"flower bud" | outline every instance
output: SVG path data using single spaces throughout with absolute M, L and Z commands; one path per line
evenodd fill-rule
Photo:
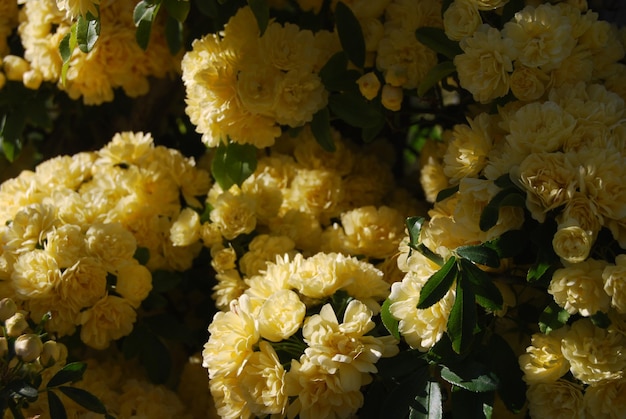
M 22 58 L 18 56 L 12 55 L 8 55 L 3 58 L 3 64 L 5 75 L 8 80 L 17 81 L 22 81 L 24 73 L 30 69 L 30 65 L 27 61 Z
M 18 337 L 17 338 L 14 344 L 14 349 L 16 354 L 22 361 L 27 362 L 31 362 L 35 360 L 39 357 L 42 352 L 43 348 L 43 344 L 39 336 L 35 334 L 25 334 Z
M 402 102 L 403 94 L 402 88 L 387 84 L 383 86 L 382 93 L 381 101 L 384 107 L 392 111 L 399 111 L 401 107 Z
M 28 324 L 23 313 L 18 312 L 6 320 L 5 325 L 7 331 L 7 335 L 11 337 L 16 337 L 20 335 L 28 328 Z
M 368 100 L 375 98 L 380 90 L 381 84 L 378 78 L 375 73 L 369 72 L 360 77 L 357 81 L 361 94 Z
M 24 86 L 29 89 L 33 90 L 37 90 L 42 85 L 43 77 L 40 71 L 36 69 L 32 69 L 25 72 L 22 79 Z
M 15 314 L 17 310 L 17 306 L 13 300 L 9 298 L 3 298 L 0 302 L 0 322 L 4 322 Z
M 67 354 L 67 349 L 64 345 L 55 341 L 50 340 L 43 343 L 43 347 L 39 359 L 40 364 L 44 367 L 50 367 L 54 365 L 59 361 L 63 361 Z
M 8 342 L 6 338 L 7 337 L 0 337 L 0 358 L 4 358 L 8 352 Z

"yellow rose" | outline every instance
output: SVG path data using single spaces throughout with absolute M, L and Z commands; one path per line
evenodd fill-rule
M 570 263 L 578 263 L 587 259 L 591 250 L 594 240 L 593 236 L 587 231 L 577 225 L 570 225 L 568 226 L 560 226 L 554 235 L 552 241 L 552 245 L 555 252 L 560 258 Z
M 394 111 L 399 111 L 401 108 L 403 97 L 403 92 L 402 88 L 389 84 L 385 84 L 382 89 L 381 96 L 381 102 L 384 107 L 389 110 Z
M 536 418 L 571 419 L 585 419 L 582 386 L 563 379 L 552 382 L 543 382 L 532 384 L 528 387 L 526 394 L 528 401 L 528 405 L 530 416 Z
M 246 234 L 251 232 L 255 229 L 257 221 L 255 213 L 255 202 L 245 195 L 239 192 L 237 187 L 233 192 L 227 191 L 221 194 L 213 205 L 213 209 L 210 213 L 210 220 L 218 225 L 224 238 L 231 240 L 242 234 Z
M 622 331 L 613 328 L 603 329 L 594 325 L 590 319 L 581 319 L 572 324 L 570 329 L 563 338 L 561 346 L 563 354 L 571 365 L 570 369 L 574 377 L 586 384 L 594 385 L 599 383 L 623 378 L 626 361 L 626 338 Z
M 117 266 L 133 258 L 137 245 L 135 237 L 119 223 L 95 223 L 90 226 L 85 235 L 85 240 L 88 254 L 95 257 L 99 258 L 109 272 L 115 272 Z
M 4 325 L 5 328 L 9 337 L 16 337 L 21 335 L 29 326 L 25 316 L 23 312 L 17 312 L 5 320 Z
M 287 255 L 291 256 L 295 255 L 295 244 L 293 240 L 285 236 L 272 236 L 264 234 L 255 237 L 250 243 L 248 247 L 248 251 L 238 261 L 241 272 L 249 277 L 257 274 L 262 271 L 265 271 L 268 262 L 275 262 L 277 256 Z
M 283 77 L 283 73 L 278 69 L 268 63 L 261 62 L 253 66 L 241 70 L 238 75 L 237 82 L 237 94 L 243 105 L 248 111 L 272 117 L 275 117 L 276 100 Z
M 565 309 L 571 314 L 579 313 L 583 316 L 587 317 L 593 315 L 599 311 L 605 312 L 609 309 L 611 300 L 604 290 L 603 286 L 602 275 L 603 271 L 608 264 L 608 262 L 592 259 L 588 259 L 582 262 L 570 265 L 555 271 L 549 286 L 548 291 L 554 298 L 555 302 Z
M 70 267 L 84 254 L 85 248 L 84 235 L 80 226 L 72 224 L 65 224 L 55 229 L 47 234 L 47 240 L 45 245 L 45 249 L 49 254 L 55 258 L 60 268 L 63 269 Z
M 284 414 L 288 401 L 287 395 L 285 393 L 285 376 L 286 372 L 272 346 L 268 342 L 262 341 L 259 344 L 259 351 L 255 351 L 246 361 L 245 365 L 242 369 L 237 378 L 239 384 L 239 388 L 244 398 L 251 413 L 257 417 L 276 414 Z
M 45 368 L 51 367 L 56 364 L 62 365 L 64 364 L 68 354 L 67 349 L 65 345 L 52 340 L 49 340 L 43 343 L 42 351 L 39 357 L 39 363 Z
M 56 290 L 61 299 L 60 303 L 75 313 L 79 313 L 83 308 L 92 306 L 105 295 L 107 287 L 107 272 L 104 266 L 98 259 L 91 257 L 82 257 L 76 261 L 73 265 L 64 270 Z
M 136 319 L 136 313 L 129 301 L 120 297 L 109 295 L 100 300 L 89 309 L 80 313 L 79 322 L 82 325 L 80 333 L 81 340 L 90 347 L 97 349 L 106 349 L 112 340 L 116 340 L 131 333 Z
M 564 327 L 553 331 L 549 334 L 543 334 L 537 333 L 532 335 L 531 340 L 531 346 L 526 348 L 526 353 L 519 356 L 519 363 L 521 368 L 524 373 L 524 381 L 529 384 L 555 382 L 569 371 L 570 365 L 566 358 L 563 355 L 561 349 L 561 341 L 568 327 Z
M 626 410 L 626 378 L 609 381 L 590 386 L 585 390 L 584 401 L 587 417 L 597 419 L 608 419 L 619 418 Z
M 443 171 L 450 179 L 450 183 L 455 184 L 465 177 L 477 177 L 488 162 L 487 156 L 491 150 L 493 141 L 490 134 L 490 119 L 487 114 L 482 113 L 474 119 L 468 118 L 468 125 L 455 125 L 448 141 L 446 151 L 443 157 L 444 165 Z
M 278 95 L 276 96 L 275 119 L 277 123 L 294 127 L 299 127 L 312 120 L 314 114 L 319 110 L 326 106 L 327 102 L 328 94 L 318 75 L 314 73 L 297 70 L 290 70 L 283 77 L 278 87 Z
M 145 266 L 132 262 L 122 266 L 118 269 L 115 290 L 135 308 L 139 307 L 141 303 L 148 295 L 152 289 L 152 276 L 150 272 Z
M 40 337 L 35 334 L 24 334 L 17 337 L 14 344 L 15 355 L 24 362 L 29 363 L 36 360 L 40 355 L 43 349 L 43 344 Z
M 241 277 L 239 271 L 235 269 L 232 269 L 216 273 L 215 278 L 217 281 L 216 285 L 212 288 L 213 292 L 211 296 L 215 302 L 217 308 L 223 311 L 227 311 L 231 302 L 241 296 L 248 287 Z
M 14 263 L 11 279 L 16 295 L 24 299 L 43 298 L 50 297 L 61 280 L 61 272 L 55 259 L 44 250 L 36 249 L 26 253 L 21 254 Z
M 621 254 L 616 257 L 614 265 L 609 265 L 605 267 L 602 273 L 602 278 L 604 282 L 604 290 L 611 298 L 611 305 L 616 308 L 619 313 L 626 313 L 626 255 Z
M 543 96 L 546 90 L 546 86 L 550 80 L 549 76 L 538 68 L 527 67 L 520 64 L 516 66 L 510 77 L 510 87 L 511 91 L 518 100 L 529 102 L 537 100 Z
M 30 68 L 28 61 L 21 57 L 14 55 L 7 55 L 3 57 L 2 61 L 4 73 L 8 80 L 17 81 L 22 81 L 23 76 Z
M 479 13 L 477 5 L 473 0 L 454 0 L 447 8 L 443 15 L 443 24 L 447 37 L 453 40 L 458 41 L 474 33 L 482 23 L 482 19 Z
M 17 305 L 12 299 L 5 297 L 0 300 L 0 322 L 5 322 L 9 318 L 13 316 L 17 311 Z
M 500 31 L 483 23 L 470 37 L 463 38 L 460 43 L 463 53 L 458 55 L 454 59 L 454 63 L 457 69 L 461 86 L 471 92 L 475 100 L 483 103 L 487 103 L 498 97 L 505 96 L 509 90 L 509 75 L 513 70 L 513 61 L 516 57 L 517 52 L 514 48 L 510 39 L 503 38 Z
M 341 176 L 333 170 L 318 169 L 310 170 L 303 169 L 298 171 L 291 184 L 291 188 L 289 191 L 288 200 L 294 209 L 310 213 L 316 216 L 327 215 L 329 216 L 336 215 L 336 210 L 341 200 L 343 193 Z
M 306 311 L 306 306 L 300 299 L 296 293 L 290 290 L 285 289 L 276 292 L 265 301 L 261 307 L 257 316 L 259 334 L 264 338 L 273 342 L 278 342 L 288 338 L 298 330 L 302 324 Z
M 404 235 L 404 218 L 399 212 L 392 208 L 384 206 L 377 208 L 373 206 L 366 206 L 342 213 L 341 220 L 347 243 L 345 245 L 351 250 L 351 254 L 361 254 L 379 259 L 383 259 L 393 254 L 397 249 L 400 240 Z

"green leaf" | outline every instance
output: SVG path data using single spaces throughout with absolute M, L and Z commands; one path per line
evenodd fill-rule
M 455 256 L 451 256 L 445 264 L 427 280 L 420 292 L 420 297 L 417 306 L 418 309 L 425 309 L 431 306 L 441 300 L 449 290 L 457 277 L 458 269 Z
M 330 114 L 328 108 L 325 107 L 315 113 L 311 122 L 311 130 L 316 140 L 325 151 L 332 152 L 336 150 L 330 127 Z
M 363 68 L 365 63 L 365 42 L 361 26 L 358 20 L 351 9 L 341 1 L 337 3 L 335 10 L 335 22 L 337 31 L 342 48 L 346 53 L 351 62 L 358 68 Z
M 417 396 L 415 399 L 417 405 L 410 408 L 409 419 L 443 419 L 443 398 L 440 385 L 438 382 L 431 378 L 426 383 L 423 389 Z
M 378 136 L 385 126 L 386 122 L 382 114 L 379 113 L 377 117 L 373 120 L 371 125 L 368 125 L 362 128 L 362 133 L 361 137 L 364 143 L 369 143 L 375 140 Z
M 260 35 L 262 36 L 267 28 L 269 21 L 270 16 L 269 5 L 266 0 L 249 0 L 247 1 L 255 17 L 260 31 Z
M 444 61 L 437 64 L 430 69 L 418 87 L 418 96 L 423 96 L 432 88 L 438 84 L 441 80 L 450 75 L 456 72 L 456 67 L 452 61 Z
M 460 273 L 465 280 L 467 280 L 466 285 L 470 285 L 476 297 L 476 302 L 481 306 L 489 310 L 495 311 L 502 308 L 503 300 L 501 293 L 490 277 L 486 273 L 469 261 L 465 259 L 460 259 L 461 269 Z
M 500 188 L 503 189 L 516 187 L 511 178 L 509 173 L 500 176 L 494 180 L 494 184 Z
M 104 414 L 107 413 L 106 409 L 102 402 L 95 396 L 89 392 L 83 389 L 74 387 L 62 386 L 58 388 L 62 393 L 87 410 L 100 414 Z
M 504 189 L 498 192 L 486 206 L 480 216 L 479 226 L 482 231 L 487 231 L 491 228 L 496 225 L 499 217 L 499 211 L 502 206 L 514 206 L 525 207 L 525 197 L 519 189 L 513 187 Z
M 474 337 L 473 333 L 477 322 L 477 313 L 476 309 L 475 296 L 471 289 L 464 286 L 464 281 L 457 280 L 455 301 L 451 310 L 447 325 L 447 332 L 452 343 L 452 348 L 457 354 L 466 353 L 471 346 L 473 342 Z
M 381 417 L 396 418 L 404 418 L 408 416 L 409 412 L 409 407 L 415 404 L 416 397 L 421 393 L 428 382 L 429 378 L 429 371 L 427 365 L 420 368 L 407 377 L 402 380 L 393 388 L 388 397 L 382 405 L 380 411 Z
M 347 54 L 343 51 L 339 51 L 331 56 L 324 66 L 320 69 L 319 76 L 326 89 L 331 92 L 340 91 L 353 91 L 358 92 L 358 86 L 357 81 L 361 74 L 359 71 L 352 69 L 348 70 L 348 59 Z
M 147 338 L 143 343 L 143 349 L 139 355 L 140 361 L 145 368 L 148 376 L 151 381 L 156 384 L 162 384 L 166 382 L 170 375 L 172 360 L 171 362 L 170 352 L 162 341 L 155 334 L 150 333 Z
M 521 230 L 511 230 L 504 233 L 500 236 L 484 244 L 486 246 L 494 250 L 501 259 L 517 256 L 525 250 L 529 240 L 527 231 Z
M 190 10 L 190 1 L 172 0 L 164 0 L 164 5 L 166 10 L 168 14 L 178 22 L 183 23 L 186 19 Z
M 381 310 L 381 319 L 385 327 L 393 337 L 400 341 L 401 337 L 398 327 L 399 325 L 399 320 L 397 319 L 391 314 L 390 309 L 391 301 L 387 298 L 383 303 Z
M 429 48 L 451 60 L 457 55 L 463 52 L 457 41 L 450 40 L 446 35 L 444 30 L 442 28 L 430 27 L 421 27 L 416 30 L 417 40 Z
M 157 270 L 152 273 L 152 281 L 153 291 L 160 293 L 163 293 L 171 290 L 177 287 L 180 282 L 182 281 L 182 277 L 180 273 L 172 271 L 161 270 Z
M 136 40 L 139 46 L 144 50 L 146 50 L 149 43 L 153 21 L 155 20 L 160 7 L 160 3 L 153 3 L 148 0 L 143 0 L 136 4 L 133 15 L 133 19 L 136 27 Z
M 476 263 L 494 268 L 498 268 L 500 265 L 500 259 L 496 251 L 489 247 L 482 244 L 478 245 L 473 245 L 461 246 L 455 249 L 456 254 L 461 257 Z
M 369 102 L 357 91 L 355 92 L 350 91 L 348 92 L 338 93 L 330 95 L 329 100 L 329 106 L 331 111 L 340 118 L 349 124 L 355 127 L 362 128 L 370 127 L 379 125 L 382 120 L 384 124 L 384 115 L 373 104 Z
M 8 141 L 1 137 L 0 138 L 0 145 L 2 153 L 6 158 L 9 162 L 13 162 L 15 159 L 18 153 L 18 148 L 16 144 L 16 143 Z
M 123 339 L 122 344 L 122 352 L 125 358 L 129 359 L 137 357 L 142 351 L 142 343 L 147 340 L 150 333 L 146 325 L 142 322 L 138 322 L 134 327 L 132 332 Z
M 172 55 L 175 55 L 182 48 L 183 42 L 183 24 L 171 16 L 168 16 L 165 26 L 165 35 L 169 50 Z M 188 3 L 182 1 L 180 3 Z
M 454 385 L 475 393 L 480 393 L 494 391 L 498 388 L 500 382 L 497 376 L 482 363 L 470 359 L 463 362 L 452 365 L 443 365 L 441 371 L 441 377 L 446 381 Z
M 557 303 L 553 301 L 546 307 L 539 317 L 539 323 L 540 331 L 545 334 L 549 334 L 553 330 L 559 329 L 565 325 L 569 319 L 570 315 L 566 310 L 560 307 Z
M 477 394 L 458 387 L 453 387 L 451 397 L 452 413 L 451 417 L 455 419 L 481 419 L 479 418 L 490 419 L 489 413 L 494 401 L 494 392 L 481 393 Z
M 191 333 L 187 326 L 176 319 L 172 314 L 166 313 L 159 313 L 142 319 L 143 321 L 154 334 L 168 340 L 178 341 L 188 343 L 192 345 L 194 344 L 191 338 Z
M 525 0 L 510 0 L 502 7 L 502 21 L 505 22 L 512 20 L 516 13 L 523 9 L 526 3 Z
M 456 185 L 449 188 L 444 189 L 438 192 L 436 199 L 436 202 L 440 202 L 446 199 L 447 198 L 452 196 L 457 193 L 459 189 L 459 185 Z
M 48 406 L 51 419 L 66 419 L 67 415 L 66 410 L 60 398 L 52 391 L 48 389 L 47 393 L 48 399 Z
M 26 119 L 27 111 L 24 109 L 16 109 L 15 111 L 5 114 L 0 132 L 0 139 L 2 142 L 3 152 L 9 161 L 13 161 L 21 149 L 21 138 L 26 125 Z
M 445 263 L 442 257 L 437 254 L 433 252 L 423 244 L 421 243 L 417 246 L 417 250 L 426 257 L 438 265 L 441 266 Z
M 9 382 L 6 386 L 6 390 L 8 390 L 8 394 L 14 397 L 15 396 L 23 397 L 30 402 L 35 402 L 38 398 L 38 390 L 30 384 L 23 379 L 19 378 Z
M 93 48 L 100 34 L 100 19 L 89 20 L 79 15 L 77 21 L 76 37 L 79 49 L 84 53 L 90 52 Z
M 212 162 L 211 171 L 215 179 L 223 190 L 228 190 L 231 186 L 235 184 L 240 186 L 256 169 L 257 163 L 257 148 L 249 144 L 241 144 L 230 142 L 226 145 L 222 144 L 217 148 L 216 153 Z
M 62 385 L 68 383 L 79 381 L 83 378 L 83 375 L 87 367 L 87 364 L 82 362 L 74 362 L 65 365 L 62 369 L 57 372 L 49 381 L 46 386 L 48 389 Z
M 425 221 L 425 217 L 417 216 L 412 217 L 408 217 L 405 222 L 408 231 L 409 237 L 409 246 L 417 251 L 417 245 L 418 245 L 422 227 Z
M 385 379 L 389 379 L 397 382 L 399 379 L 414 373 L 418 369 L 427 367 L 428 365 L 423 353 L 418 350 L 408 349 L 400 351 L 396 356 L 385 358 L 381 358 L 376 364 L 378 371 L 377 375 Z

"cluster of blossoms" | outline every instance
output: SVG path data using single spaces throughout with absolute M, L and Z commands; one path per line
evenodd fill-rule
M 583 318 L 547 334 L 533 334 L 531 344 L 520 358 L 520 365 L 524 373 L 524 379 L 528 386 L 529 411 L 532 417 L 571 418 L 581 419 L 586 417 L 601 418 L 616 418 L 622 415 L 625 407 L 623 394 L 626 388 L 626 378 L 624 374 L 626 367 L 626 344 L 624 315 L 611 316 L 612 324 L 607 328 L 596 327 L 589 318 Z
M 309 256 L 320 251 L 359 255 L 385 271 L 391 282 L 399 275 L 394 261 L 400 241 L 404 236 L 404 221 L 406 217 L 419 211 L 406 192 L 394 184 L 390 166 L 384 157 L 384 148 L 357 149 L 335 132 L 336 152 L 326 152 L 317 144 L 309 130 L 304 128 L 297 138 L 284 137 L 264 156 L 259 158 L 257 170 L 239 187 L 235 185 L 224 191 L 216 182 L 207 194 L 206 206 L 210 211 L 206 220 L 193 210 L 183 210 L 171 226 L 172 243 L 183 246 L 200 241 L 211 250 L 212 262 L 218 282 L 213 296 L 219 309 L 228 309 L 230 301 L 238 297 L 247 287 L 243 278 L 253 276 L 265 268 L 266 263 L 275 261 L 276 256 L 302 254 Z
M 150 135 L 127 133 L 116 134 L 111 142 L 99 151 L 54 158 L 39 165 L 34 172 L 24 171 L 17 178 L 7 181 L 0 186 L 1 213 L 0 286 L 3 295 L 11 296 L 36 318 L 51 310 L 52 317 L 46 324 L 47 330 L 61 336 L 73 334 L 79 325 L 81 341 L 92 347 L 101 349 L 107 347 L 111 341 L 129 334 L 136 319 L 136 310 L 152 289 L 151 269 L 184 270 L 189 268 L 202 245 L 175 247 L 169 239 L 172 220 L 177 218 L 183 204 L 201 206 L 195 197 L 206 193 L 210 185 L 208 173 L 196 168 L 193 160 L 185 158 L 177 151 L 154 145 Z M 141 247 L 148 252 L 149 258 L 145 266 L 135 257 Z
M 17 2 L 10 0 L 2 0 L 0 3 L 0 57 L 1 61 L 0 70 L 0 89 L 6 84 L 7 80 L 14 80 L 23 81 L 23 75 L 27 68 L 27 63 L 22 63 L 19 57 L 11 55 L 9 46 L 7 41 L 9 37 L 18 24 L 18 11 Z
M 59 89 L 65 91 L 73 99 L 81 98 L 85 104 L 96 105 L 114 100 L 114 89 L 121 88 L 128 97 L 136 97 L 147 93 L 149 89 L 149 77 L 161 78 L 174 74 L 178 71 L 179 59 L 170 53 L 164 35 L 164 24 L 156 22 L 151 32 L 150 47 L 144 52 L 135 41 L 136 28 L 133 19 L 133 4 L 128 2 L 108 1 L 99 3 L 99 17 L 102 28 L 97 42 L 90 52 L 84 53 L 77 48 L 72 52 L 65 80 L 61 80 L 63 63 L 59 48 L 61 41 L 71 30 L 73 15 L 78 12 L 88 12 L 95 8 L 93 2 L 57 2 L 56 0 L 34 1 L 26 1 L 20 12 L 20 19 L 18 31 L 24 50 L 24 57 L 11 56 L 16 61 L 15 80 L 19 68 L 21 72 L 19 79 L 23 80 L 26 87 L 37 90 L 42 82 L 56 83 Z
M 471 92 L 475 100 L 481 103 L 488 103 L 495 99 L 504 97 L 510 92 L 520 101 L 533 101 L 542 98 L 551 88 L 574 84 L 580 81 L 588 83 L 602 81 L 610 88 L 616 88 L 622 92 L 626 75 L 626 66 L 618 61 L 623 58 L 624 48 L 616 27 L 599 19 L 597 13 L 587 10 L 586 2 L 561 2 L 557 4 L 530 4 L 515 14 L 514 18 L 497 28 L 483 22 L 480 12 L 502 7 L 506 2 L 500 1 L 455 0 L 444 14 L 444 27 L 449 38 L 460 42 L 463 53 L 456 56 L 454 60 L 462 87 Z
M 389 285 L 383 278 L 383 273 L 369 263 L 336 253 L 318 253 L 305 259 L 300 253 L 292 258 L 279 258 L 262 272 L 247 279 L 248 287 L 238 299 L 232 301 L 229 311 L 218 312 L 209 327 L 210 337 L 203 351 L 204 365 L 209 370 L 210 386 L 219 416 L 229 418 L 263 416 L 315 418 L 320 417 L 350 417 L 361 407 L 364 401 L 361 387 L 372 381 L 371 373 L 377 372 L 375 364 L 382 357 L 394 356 L 398 351 L 397 342 L 392 336 L 377 336 L 372 333 L 375 326 L 372 316 L 380 311 L 379 302 L 388 295 Z M 331 305 L 334 296 L 340 296 L 340 303 Z

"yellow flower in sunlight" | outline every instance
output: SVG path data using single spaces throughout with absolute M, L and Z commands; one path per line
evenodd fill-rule
M 605 329 L 595 326 L 590 319 L 581 319 L 572 324 L 570 329 L 562 339 L 562 352 L 566 359 L 570 362 L 572 375 L 586 384 L 593 385 L 608 381 L 624 378 L 624 370 L 626 366 L 626 339 L 623 332 L 612 327 Z
M 296 293 L 290 290 L 283 289 L 278 291 L 273 294 L 264 302 L 260 308 L 257 316 L 259 333 L 261 337 L 273 342 L 278 342 L 291 336 L 300 328 L 304 319 L 306 312 L 306 306 L 300 299 Z
M 118 266 L 133 258 L 137 245 L 135 237 L 119 223 L 95 223 L 90 226 L 85 234 L 85 241 L 88 254 L 98 258 L 109 272 L 115 272 Z
M 98 301 L 105 295 L 107 287 L 107 272 L 104 266 L 98 259 L 91 257 L 82 257 L 75 260 L 74 264 L 63 271 L 61 278 L 55 290 L 61 298 L 60 304 L 68 308 L 77 315 L 83 308 L 90 307 Z
M 262 341 L 259 344 L 259 350 L 250 355 L 237 378 L 240 392 L 247 403 L 247 407 L 253 415 L 260 417 L 267 415 L 280 415 L 284 414 L 288 401 L 285 391 L 285 376 L 286 372 L 272 346 L 268 342 Z
M 570 263 L 577 263 L 586 260 L 591 250 L 595 238 L 587 231 L 577 225 L 561 225 L 557 230 L 552 239 L 552 245 L 555 252 L 560 258 Z
M 528 387 L 526 394 L 528 401 L 528 407 L 531 417 L 542 418 L 567 419 L 585 419 L 582 386 L 564 379 L 551 382 L 543 382 L 532 384 Z
M 264 234 L 260 234 L 252 239 L 248 247 L 248 251 L 238 261 L 239 267 L 242 273 L 249 277 L 257 274 L 262 271 L 265 271 L 268 262 L 274 262 L 277 256 L 287 255 L 292 256 L 296 254 L 294 241 L 288 237 L 284 236 L 277 236 Z
M 197 242 L 200 238 L 200 215 L 194 210 L 189 207 L 182 209 L 177 218 L 173 223 L 170 229 L 170 240 L 174 246 L 187 246 Z
M 283 76 L 278 87 L 276 98 L 275 119 L 279 124 L 286 125 L 293 127 L 299 127 L 312 120 L 314 114 L 321 109 L 327 104 L 327 92 L 320 78 L 317 74 L 300 70 L 290 70 Z
M 602 274 L 608 262 L 601 260 L 588 259 L 580 263 L 571 264 L 554 272 L 548 291 L 554 298 L 555 302 L 565 309 L 571 314 L 579 313 L 586 317 L 594 315 L 598 311 L 606 312 L 610 306 L 611 299 L 604 290 L 604 285 L 602 279 Z
M 308 212 L 318 217 L 325 215 L 331 216 L 336 215 L 336 210 L 343 194 L 342 183 L 342 179 L 337 172 L 333 170 L 323 169 L 312 169 L 314 170 L 300 169 L 293 179 L 291 185 L 287 198 L 289 202 L 294 208 L 304 212 Z
M 224 238 L 231 240 L 242 234 L 246 234 L 251 232 L 255 229 L 257 222 L 255 211 L 255 202 L 244 194 L 240 192 L 238 188 L 234 187 L 226 191 L 219 195 L 213 204 L 213 208 L 210 213 L 210 220 L 218 225 Z
M 111 295 L 107 295 L 101 299 L 89 309 L 80 313 L 79 322 L 82 325 L 80 333 L 81 340 L 90 347 L 97 349 L 105 349 L 109 346 L 111 341 L 116 340 L 131 333 L 136 319 L 136 313 L 129 301 L 123 298 Z
M 55 259 L 43 250 L 35 249 L 19 255 L 14 264 L 11 279 L 16 295 L 25 299 L 30 299 L 45 298 L 51 296 L 61 280 L 61 272 Z
M 563 355 L 561 349 L 561 340 L 569 327 L 563 327 L 546 334 L 536 333 L 531 336 L 531 345 L 526 348 L 526 353 L 519 356 L 519 363 L 521 368 L 524 373 L 524 380 L 527 384 L 555 382 L 569 371 L 570 365 L 568 361 Z
M 511 40 L 502 37 L 500 31 L 483 23 L 470 37 L 463 38 L 460 43 L 463 53 L 458 55 L 454 59 L 454 63 L 457 69 L 461 86 L 471 92 L 475 100 L 485 104 L 496 98 L 504 96 L 508 93 L 510 84 L 510 74 L 513 70 L 513 61 L 516 57 L 517 52 L 513 46 Z
M 223 311 L 227 311 L 231 302 L 241 296 L 248 287 L 241 277 L 239 271 L 235 269 L 232 269 L 216 273 L 215 278 L 217 282 L 215 286 L 212 288 L 213 292 L 211 296 L 214 301 L 217 308 Z
M 95 17 L 99 15 L 98 11 L 98 7 L 100 4 L 100 0 L 56 0 L 57 7 L 62 11 L 66 11 L 68 18 L 73 19 L 79 16 L 86 17 L 88 13 Z
M 382 206 L 378 208 L 371 206 L 366 206 L 347 211 L 341 214 L 341 224 L 345 233 L 345 237 L 346 241 L 345 245 L 349 250 L 351 254 L 360 254 L 380 259 L 384 259 L 396 252 L 400 239 L 404 237 L 404 216 L 394 209 L 386 206 Z

